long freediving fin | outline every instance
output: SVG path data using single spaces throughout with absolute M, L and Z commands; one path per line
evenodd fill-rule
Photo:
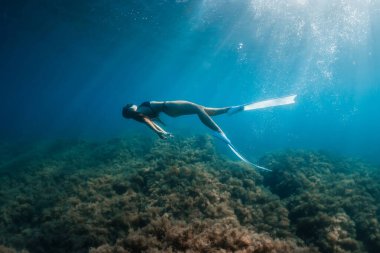
M 224 142 L 224 143 L 228 145 L 228 146 L 238 158 L 246 163 L 250 164 L 250 165 L 259 169 L 261 169 L 267 171 L 271 171 L 271 170 L 255 164 L 249 161 L 237 151 L 237 150 L 233 145 L 229 139 L 224 133 L 225 132 L 218 133 L 220 132 L 214 132 L 213 135 L 217 138 Z
M 255 164 L 249 161 L 237 151 L 235 147 L 231 144 L 228 144 L 229 148 L 232 150 L 235 155 L 243 161 L 259 169 L 267 171 L 273 171 L 271 170 L 266 168 Z
M 230 115 L 241 111 L 246 111 L 260 109 L 271 107 L 286 105 L 293 104 L 295 103 L 295 99 L 298 95 L 290 95 L 292 96 L 288 96 L 280 98 L 271 99 L 258 102 L 251 103 L 238 106 L 233 106 L 228 112 Z
M 244 111 L 259 109 L 270 107 L 285 105 L 291 104 L 295 103 L 295 99 L 297 95 L 292 95 L 290 96 L 267 100 L 250 104 L 244 106 Z
M 231 141 L 229 139 L 225 134 L 224 132 L 213 132 L 213 136 L 217 138 L 222 141 L 228 145 L 230 144 L 232 145 Z

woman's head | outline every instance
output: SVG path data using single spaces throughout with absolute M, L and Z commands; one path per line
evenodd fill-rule
M 127 104 L 127 105 L 123 107 L 122 112 L 123 117 L 126 118 L 133 118 L 136 114 L 137 106 L 133 104 Z

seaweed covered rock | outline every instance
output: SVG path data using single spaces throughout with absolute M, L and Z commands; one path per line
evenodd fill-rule
M 110 252 L 129 252 L 128 249 L 132 252 L 242 252 L 284 252 L 300 252 L 318 252 L 315 250 L 304 247 L 300 247 L 293 241 L 275 240 L 269 236 L 264 234 L 260 234 L 242 227 L 234 219 L 208 220 L 196 220 L 189 224 L 182 221 L 174 221 L 164 217 L 152 221 L 152 223 L 142 229 L 137 231 L 126 238 L 119 240 L 113 247 L 107 244 L 90 250 L 91 253 Z
M 379 252 L 379 206 L 380 200 L 377 170 L 357 161 L 339 159 L 320 153 L 301 151 L 290 151 L 267 155 L 262 160 L 262 164 L 273 169 L 273 173 L 262 173 L 243 163 L 227 161 L 216 154 L 211 138 L 206 136 L 188 138 L 178 138 L 167 141 L 153 140 L 143 137 L 131 137 L 96 143 L 81 141 L 57 141 L 38 146 L 26 156 L 20 155 L 22 162 L 15 159 L 0 166 L 0 242 L 17 250 L 28 249 L 31 253 L 58 252 L 238 252 Z
M 24 250 L 18 251 L 12 248 L 7 247 L 2 245 L 0 245 L 0 253 L 28 253 L 28 251 Z
M 288 151 L 281 153 L 268 155 L 262 159 L 263 163 L 272 168 L 275 172 L 266 174 L 264 181 L 271 191 L 279 196 L 289 212 L 289 217 L 297 235 L 306 242 L 316 244 L 322 252 L 380 252 L 379 221 L 379 183 L 378 169 L 372 168 L 359 161 L 351 160 L 337 159 L 323 153 L 299 151 Z

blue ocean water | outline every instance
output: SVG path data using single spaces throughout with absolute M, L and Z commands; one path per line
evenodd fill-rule
M 64 1 L 60 0 L 12 1 L 1 2 L 0 17 L 0 118 L 0 139 L 7 141 L 30 139 L 75 138 L 112 138 L 135 133 L 153 135 L 149 129 L 135 122 L 121 118 L 121 107 L 127 103 L 140 103 L 147 100 L 189 100 L 203 105 L 215 107 L 233 105 L 293 94 L 298 94 L 297 104 L 285 107 L 259 110 L 230 116 L 218 116 L 215 120 L 244 155 L 253 160 L 266 152 L 290 148 L 321 149 L 348 156 L 362 157 L 371 162 L 380 163 L 380 120 L 378 112 L 380 104 L 380 1 L 339 0 L 321 1 L 296 0 L 284 1 L 277 0 L 223 1 L 210 0 L 110 1 Z M 163 117 L 169 131 L 177 135 L 211 133 L 196 117 L 175 118 Z

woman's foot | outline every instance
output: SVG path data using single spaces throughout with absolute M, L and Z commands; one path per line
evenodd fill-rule
M 227 113 L 230 115 L 232 115 L 239 112 L 244 110 L 244 106 L 242 105 L 238 105 L 240 106 L 231 106 L 228 111 Z

